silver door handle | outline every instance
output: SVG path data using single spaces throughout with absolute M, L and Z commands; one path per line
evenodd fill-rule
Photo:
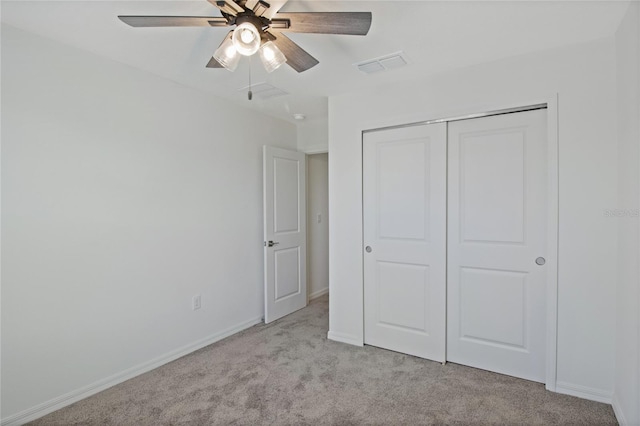
M 535 263 L 540 266 L 544 265 L 546 263 L 546 259 L 543 257 L 538 257 L 537 259 L 536 257 Z
M 275 242 L 270 240 L 271 241 L 269 241 L 264 244 L 268 247 L 272 247 L 279 244 L 279 242 Z
M 366 246 L 365 249 L 365 250 L 367 253 L 371 253 L 372 252 L 372 248 L 370 246 Z

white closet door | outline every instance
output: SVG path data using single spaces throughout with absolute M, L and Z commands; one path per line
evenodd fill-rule
M 538 110 L 453 122 L 448 127 L 449 153 L 448 277 L 447 338 L 447 360 L 458 363 L 540 382 L 545 382 L 546 285 L 546 268 L 544 262 L 547 244 L 547 164 L 546 111 Z
M 364 340 L 367 344 L 442 362 L 445 358 L 446 256 L 446 123 L 365 133 L 363 141 L 364 276 L 365 323 Z

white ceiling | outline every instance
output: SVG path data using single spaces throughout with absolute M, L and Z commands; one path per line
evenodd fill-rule
M 246 101 L 246 93 L 236 90 L 248 85 L 249 67 L 246 57 L 234 73 L 221 69 L 209 69 L 204 67 L 228 30 L 224 28 L 131 28 L 118 20 L 116 15 L 175 15 L 220 16 L 219 11 L 205 0 L 153 1 L 23 1 L 1 1 L 1 22 L 107 57 L 290 121 L 293 113 L 305 113 L 310 120 L 327 117 L 327 96 L 378 86 L 395 79 L 410 79 L 519 54 L 573 44 L 610 36 L 614 33 L 628 5 L 627 1 L 375 1 L 289 0 L 282 11 L 371 11 L 374 17 L 368 36 L 290 34 L 291 38 L 320 61 L 319 65 L 299 75 L 286 65 L 268 75 L 254 58 L 253 83 L 267 82 L 288 92 L 286 96 L 265 100 Z M 364 75 L 354 67 L 354 63 L 395 52 L 402 49 L 411 61 L 410 66 L 378 74 Z

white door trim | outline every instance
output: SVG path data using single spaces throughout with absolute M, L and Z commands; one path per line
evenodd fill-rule
M 547 132 L 548 154 L 548 220 L 547 251 L 549 258 L 547 265 L 548 270 L 547 293 L 547 344 L 546 367 L 546 389 L 555 392 L 557 385 L 557 328 L 558 306 L 558 251 L 559 229 L 559 156 L 558 117 L 558 98 L 557 94 L 547 101 Z
M 380 122 L 372 123 L 363 123 L 359 126 L 360 130 L 360 140 L 361 158 L 363 150 L 364 133 L 390 127 L 397 127 L 434 122 L 443 122 L 484 116 L 506 111 L 514 112 L 528 110 L 535 106 L 541 106 L 546 105 L 547 113 L 548 175 L 548 202 L 547 269 L 547 313 L 546 336 L 547 341 L 546 364 L 546 389 L 555 392 L 557 384 L 557 364 L 558 274 L 559 202 L 559 177 L 558 93 L 553 94 L 524 102 L 516 102 L 509 104 L 500 104 L 462 111 L 453 114 L 449 114 L 444 118 L 422 117 L 397 117 Z M 362 311 L 364 314 L 364 261 L 361 288 Z M 364 247 L 364 232 L 362 232 L 361 246 Z M 364 319 L 362 325 L 362 336 L 364 336 Z
M 431 124 L 441 123 L 479 118 L 505 114 L 542 109 L 547 109 L 547 103 L 543 103 L 541 104 L 537 104 L 526 106 L 506 108 L 504 109 L 494 110 L 478 113 L 472 113 L 459 116 L 454 116 L 443 118 L 415 122 L 399 125 L 393 125 L 380 128 L 364 130 L 363 133 L 376 132 L 378 131 L 395 129 L 407 127 L 430 125 Z

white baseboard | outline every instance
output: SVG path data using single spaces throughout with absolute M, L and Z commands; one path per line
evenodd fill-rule
M 622 409 L 620 406 L 615 394 L 614 395 L 612 399 L 612 405 L 614 413 L 619 424 L 624 426 L 629 424 L 626 418 Z
M 309 294 L 309 300 L 312 300 L 322 296 L 328 293 L 329 292 L 329 288 L 327 287 L 322 289 L 321 289 Z
M 556 392 L 559 393 L 578 397 L 599 402 L 611 404 L 612 400 L 612 393 L 610 392 L 599 389 L 557 381 L 556 384 Z
M 40 404 L 23 411 L 2 419 L 0 425 L 5 426 L 21 425 L 93 395 L 118 384 L 168 363 L 195 351 L 262 322 L 262 317 L 250 320 L 204 338 L 158 357 L 118 373 Z
M 327 337 L 330 340 L 334 341 L 353 345 L 358 346 L 364 346 L 362 339 L 358 338 L 358 337 L 347 334 L 337 332 L 329 331 Z

